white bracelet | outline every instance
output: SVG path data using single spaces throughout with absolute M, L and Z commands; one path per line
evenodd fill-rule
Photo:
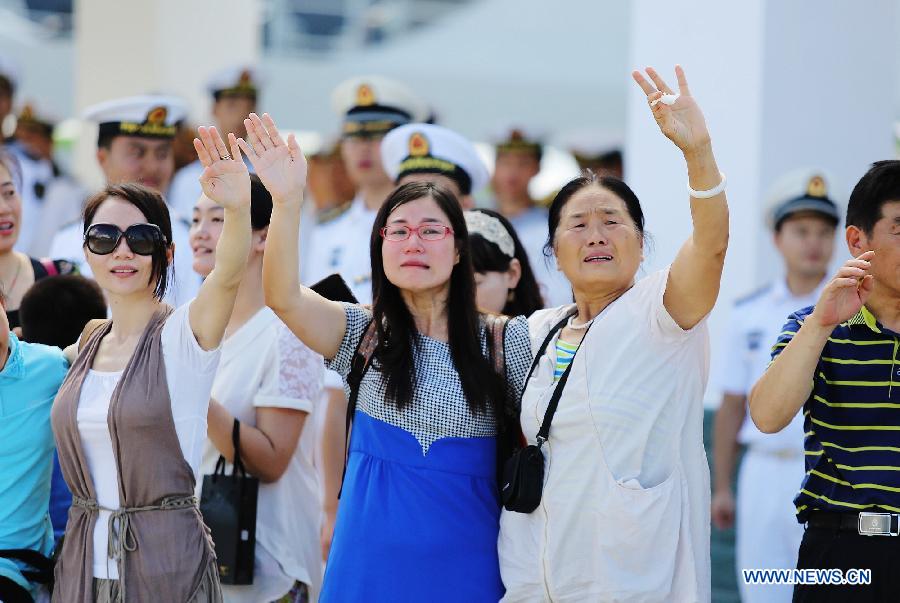
M 701 199 L 705 199 L 713 197 L 720 194 L 726 190 L 726 178 L 725 173 L 719 172 L 721 180 L 719 184 L 712 188 L 707 190 L 698 191 L 693 189 L 688 184 L 689 195 L 694 198 Z

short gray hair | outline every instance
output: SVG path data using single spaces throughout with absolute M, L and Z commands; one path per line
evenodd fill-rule
M 17 191 L 21 193 L 22 185 L 22 176 L 21 165 L 17 157 L 5 148 L 0 148 L 0 163 L 9 173 L 12 179 L 14 185 Z

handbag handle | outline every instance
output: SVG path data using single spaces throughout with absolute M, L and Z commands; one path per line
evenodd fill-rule
M 234 420 L 232 432 L 232 440 L 234 452 L 234 459 L 232 477 L 234 477 L 239 471 L 241 475 L 246 477 L 247 473 L 242 461 L 240 451 L 240 423 L 236 417 Z

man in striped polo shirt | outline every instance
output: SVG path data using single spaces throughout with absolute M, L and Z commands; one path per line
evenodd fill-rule
M 842 569 L 871 569 L 870 586 L 795 585 L 794 601 L 900 601 L 900 394 L 900 160 L 875 163 L 854 188 L 848 204 L 845 238 L 852 256 L 825 287 L 816 305 L 791 314 L 773 350 L 773 362 L 750 393 L 750 413 L 759 430 L 772 434 L 784 428 L 802 407 L 804 416 L 806 473 L 795 501 L 799 521 L 807 526 L 799 552 L 798 569 Z

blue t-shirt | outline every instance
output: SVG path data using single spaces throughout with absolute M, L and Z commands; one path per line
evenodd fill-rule
M 33 549 L 47 556 L 51 553 L 54 541 L 48 510 L 53 456 L 55 446 L 50 420 L 50 411 L 56 394 L 67 372 L 68 364 L 60 348 L 21 342 L 10 332 L 9 356 L 0 375 L 0 549 Z M 21 575 L 19 563 L 0 557 L 0 574 L 28 589 L 32 587 Z

